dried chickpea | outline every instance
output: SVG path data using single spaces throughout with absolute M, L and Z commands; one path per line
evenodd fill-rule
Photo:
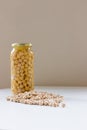
M 33 81 L 34 83 L 34 76 L 33 72 L 34 74 L 33 65 L 34 55 L 31 49 L 31 46 L 33 45 L 26 43 L 15 43 L 13 44 L 12 45 L 13 49 L 11 53 L 11 89 L 14 94 L 15 94 L 27 91 L 33 90 L 34 88 Z

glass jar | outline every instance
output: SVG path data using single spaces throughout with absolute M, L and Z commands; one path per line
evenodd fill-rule
M 26 92 L 24 91 L 29 91 L 34 89 L 34 54 L 32 50 L 31 51 L 32 44 L 30 43 L 14 43 L 13 45 L 12 43 L 13 50 L 11 52 L 11 89 L 14 94 L 21 93 Z

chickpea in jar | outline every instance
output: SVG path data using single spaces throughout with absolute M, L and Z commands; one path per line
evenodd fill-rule
M 33 61 L 34 63 L 34 55 L 32 49 L 31 51 L 32 44 L 30 43 L 31 44 L 27 43 L 15 43 L 13 44 L 12 45 L 13 49 L 11 53 L 11 89 L 14 94 L 21 93 L 26 92 L 24 91 L 29 91 L 34 89 L 34 68 L 33 63 L 34 65 Z

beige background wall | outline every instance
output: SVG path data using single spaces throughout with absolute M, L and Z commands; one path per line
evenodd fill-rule
M 27 42 L 31 41 L 33 45 L 33 49 L 35 53 L 35 85 L 87 85 L 87 0 L 0 0 L 0 87 L 10 87 L 10 64 L 9 57 L 11 49 L 11 43 L 16 42 Z

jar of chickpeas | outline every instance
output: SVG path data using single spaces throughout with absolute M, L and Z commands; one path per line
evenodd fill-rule
M 29 91 L 34 89 L 34 56 L 33 52 L 31 48 L 32 48 L 32 44 L 30 43 L 13 43 L 12 46 L 13 48 L 11 52 L 11 89 L 14 94 L 22 93 L 26 91 Z

